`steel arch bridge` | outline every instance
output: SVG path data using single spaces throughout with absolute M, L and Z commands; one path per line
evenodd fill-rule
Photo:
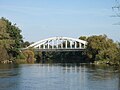
M 67 37 L 54 37 L 50 38 L 44 39 L 34 43 L 27 47 L 28 48 L 32 48 L 39 51 L 82 51 L 86 49 L 87 42 L 83 40 L 73 38 Z

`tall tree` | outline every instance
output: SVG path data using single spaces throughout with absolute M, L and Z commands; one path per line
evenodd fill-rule
M 13 57 L 17 57 L 18 54 L 19 56 L 19 48 L 21 48 L 23 41 L 21 33 L 20 35 L 21 31 L 16 25 L 17 24 L 13 24 L 8 20 L 2 17 L 0 20 L 0 45 L 4 47 L 7 51 L 9 56 Z
M 118 52 L 119 54 L 117 44 L 113 42 L 113 40 L 106 37 L 108 36 L 104 35 L 100 35 L 98 36 L 94 36 L 88 37 L 87 42 L 88 40 L 87 51 L 87 55 L 92 62 L 100 60 L 105 60 L 110 62 L 113 63 L 118 62 L 116 61 L 118 56 L 117 57 Z

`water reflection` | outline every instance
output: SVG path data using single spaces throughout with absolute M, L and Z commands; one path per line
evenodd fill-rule
M 120 90 L 120 73 L 117 75 L 119 75 L 118 78 L 118 90 Z
M 18 65 L 10 64 L 0 64 L 0 90 L 15 90 L 15 86 L 17 89 L 17 84 L 19 84 L 19 77 L 18 79 L 19 72 Z
M 18 68 L 18 65 L 10 64 L 0 64 L 0 78 L 4 78 L 13 76 L 17 76 L 19 73 L 17 69 L 14 68 Z
M 21 65 L 0 65 L 0 90 L 102 90 L 120 90 L 120 73 L 116 71 L 116 69 L 105 66 L 101 67 L 93 65 L 77 64 L 25 64 Z
M 78 65 L 72 64 L 73 65 L 69 64 L 66 64 L 62 66 L 64 67 L 63 71 L 64 69 L 66 73 L 71 72 L 75 72 L 80 73 L 80 77 L 81 79 L 79 80 L 83 80 L 83 83 L 89 83 L 89 85 L 87 87 L 90 86 L 89 88 L 91 88 L 91 87 L 93 88 L 89 90 L 100 90 L 100 89 L 107 90 L 120 90 L 120 71 L 119 73 L 118 69 L 112 67 L 106 66 L 100 66 L 80 64 L 79 65 L 77 64 Z M 101 87 L 101 85 L 105 87 L 107 87 L 103 89 L 103 87 Z M 88 90 L 90 89 L 86 89 L 84 90 Z M 93 83 L 93 87 L 92 85 Z M 86 84 L 85 86 L 86 88 Z M 97 86 L 97 89 L 96 88 Z

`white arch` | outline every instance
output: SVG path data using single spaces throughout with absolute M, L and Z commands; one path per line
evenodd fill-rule
M 52 37 L 50 38 L 44 39 L 34 43 L 27 47 L 28 49 L 30 47 L 42 49 L 50 49 L 50 42 L 51 42 L 51 44 L 52 48 L 51 49 L 56 49 L 53 47 L 55 46 L 57 48 L 60 46 L 61 48 L 58 49 L 63 49 L 63 42 L 65 42 L 65 49 L 69 49 L 69 48 L 72 49 L 79 49 L 77 48 L 81 49 L 85 49 L 86 47 L 87 42 L 83 40 L 73 38 L 67 37 Z M 71 47 L 68 48 L 67 44 L 68 46 L 68 44 L 68 40 L 70 44 L 69 46 Z M 60 43 L 61 41 L 61 46 L 59 44 L 58 46 L 58 41 Z M 57 44 L 56 45 L 54 44 L 55 40 Z M 44 47 L 47 45 L 47 48 Z M 73 46 L 74 43 L 74 48 Z M 43 46 L 42 48 L 40 47 Z

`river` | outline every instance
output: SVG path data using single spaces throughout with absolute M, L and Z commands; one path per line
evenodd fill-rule
M 92 65 L 79 64 L 75 65 L 77 64 L 26 64 L 16 65 L 10 64 L 6 64 L 4 65 L 0 65 L 0 90 L 120 90 L 120 73 L 114 68 L 105 66 L 101 67 Z

